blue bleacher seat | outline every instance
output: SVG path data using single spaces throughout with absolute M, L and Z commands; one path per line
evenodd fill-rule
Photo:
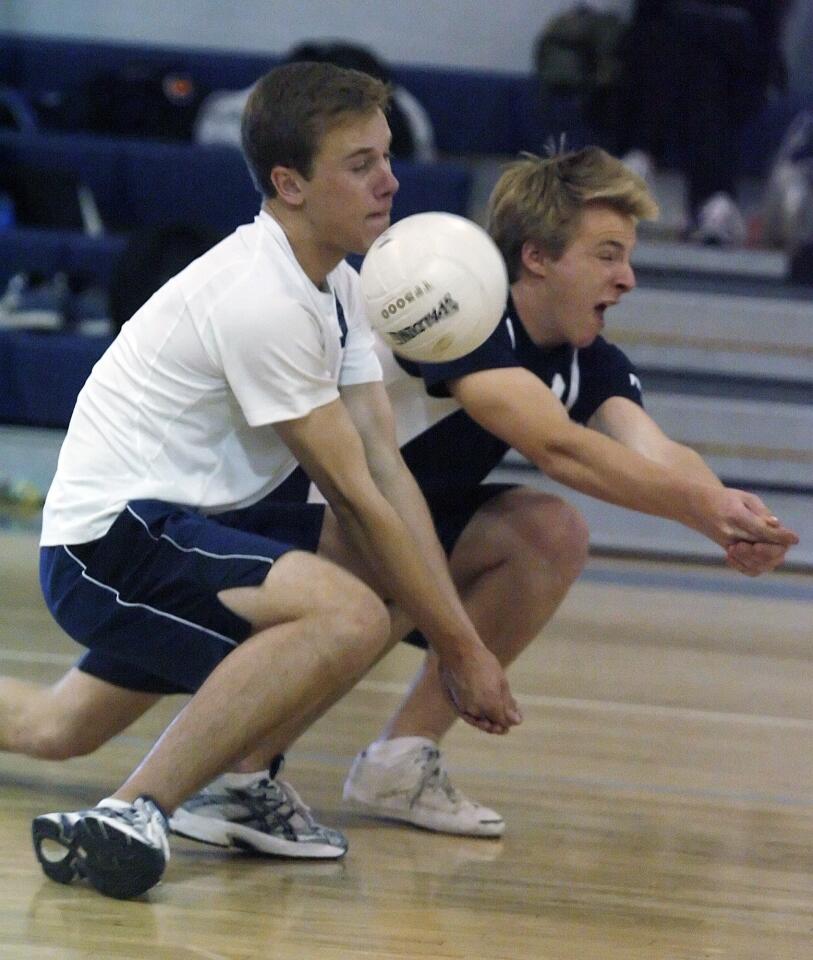
M 16 396 L 19 407 L 19 417 L 11 418 L 16 422 L 42 427 L 66 427 L 79 394 L 93 366 L 110 344 L 109 337 L 89 337 L 66 333 L 41 333 L 17 331 L 13 334 L 14 384 L 11 395 Z M 10 336 L 9 331 L 0 331 L 0 355 L 5 340 Z

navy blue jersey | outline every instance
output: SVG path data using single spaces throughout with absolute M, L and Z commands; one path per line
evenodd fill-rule
M 633 364 L 620 349 L 599 337 L 587 348 L 577 349 L 567 344 L 548 349 L 538 347 L 531 342 L 510 300 L 506 314 L 492 335 L 481 347 L 456 361 L 440 364 L 418 364 L 398 359 L 398 364 L 417 386 L 422 379 L 426 393 L 435 398 L 450 397 L 446 382 L 471 373 L 492 369 L 522 367 L 537 375 L 560 399 L 574 421 L 584 425 L 606 400 L 614 396 L 624 397 L 643 407 L 641 384 Z M 451 484 L 473 485 L 481 482 L 499 463 L 508 449 L 508 445 L 481 427 L 460 407 L 455 410 L 444 410 L 443 415 L 402 443 L 402 451 L 407 463 L 422 487 Z

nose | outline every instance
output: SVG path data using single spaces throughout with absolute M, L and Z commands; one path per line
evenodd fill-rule
M 388 160 L 382 167 L 382 174 L 377 192 L 378 196 L 393 196 L 398 190 L 400 185 L 392 170 L 390 162 Z
M 630 263 L 626 262 L 621 268 L 618 276 L 616 280 L 616 287 L 623 293 L 630 291 L 636 287 L 636 280 L 634 271 Z

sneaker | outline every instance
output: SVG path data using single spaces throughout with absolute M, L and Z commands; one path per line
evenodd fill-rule
M 265 773 L 254 774 L 224 774 L 175 810 L 168 823 L 173 833 L 197 841 L 223 847 L 231 847 L 276 856 L 306 858 L 335 859 L 343 856 L 349 846 L 343 833 L 317 823 L 308 808 L 290 784 Z
M 718 192 L 705 201 L 697 213 L 696 224 L 690 235 L 690 239 L 707 245 L 726 246 L 740 246 L 744 244 L 747 234 L 747 226 L 743 216 L 733 199 L 726 192 Z
M 386 741 L 376 741 L 355 758 L 344 786 L 343 797 L 353 808 L 365 813 L 407 822 L 426 829 L 444 833 L 484 837 L 500 837 L 506 827 L 501 815 L 463 796 L 451 783 L 444 767 L 436 744 L 430 739 L 422 737 L 402 737 Z
M 131 804 L 111 798 L 103 800 L 94 808 L 72 813 L 52 813 L 36 817 L 32 824 L 32 836 L 35 853 L 46 875 L 56 882 L 67 884 L 78 878 L 86 878 L 101 894 L 121 899 L 139 896 L 159 882 L 170 856 L 167 838 L 167 821 L 159 806 L 148 797 L 139 797 Z

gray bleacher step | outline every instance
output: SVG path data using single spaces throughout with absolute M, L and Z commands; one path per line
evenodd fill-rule
M 640 239 L 633 253 L 632 262 L 635 269 L 651 269 L 661 271 L 671 271 L 768 279 L 784 279 L 788 273 L 788 257 L 783 251 L 748 249 L 733 250 L 719 247 L 673 241 Z
M 492 472 L 489 479 L 497 482 L 516 483 L 557 495 L 576 506 L 586 518 L 590 531 L 591 548 L 595 551 L 630 556 L 649 556 L 680 560 L 716 560 L 722 556 L 722 549 L 700 534 L 676 522 L 654 517 L 609 504 L 560 485 L 541 474 L 526 463 L 506 458 L 505 463 Z M 788 553 L 787 566 L 792 569 L 813 570 L 813 496 L 780 492 L 756 492 L 786 525 L 800 535 L 800 542 Z
M 791 299 L 810 302 L 813 298 L 813 283 L 805 284 L 789 281 L 784 278 L 757 277 L 673 271 L 638 268 L 634 271 L 639 288 L 660 289 L 698 293 L 714 293 L 746 296 L 756 298 Z
M 638 365 L 654 369 L 680 370 L 782 379 L 813 384 L 813 300 L 754 297 L 716 293 L 637 288 L 608 313 L 608 338 L 619 344 Z
M 688 396 L 681 394 L 663 394 L 647 391 L 645 399 L 647 410 L 667 435 L 698 450 L 715 471 L 730 483 L 813 490 L 813 406 L 798 404 Z
M 37 428 L 7 425 L 0 425 L 0 482 L 22 483 L 33 485 L 43 494 L 47 491 L 55 474 L 60 448 L 66 432 L 61 429 Z
M 813 407 L 813 382 L 789 381 L 784 379 L 724 374 L 717 372 L 655 369 L 639 364 L 637 370 L 644 386 L 645 398 L 653 393 L 691 395 L 698 397 L 740 399 L 773 403 L 787 403 Z

